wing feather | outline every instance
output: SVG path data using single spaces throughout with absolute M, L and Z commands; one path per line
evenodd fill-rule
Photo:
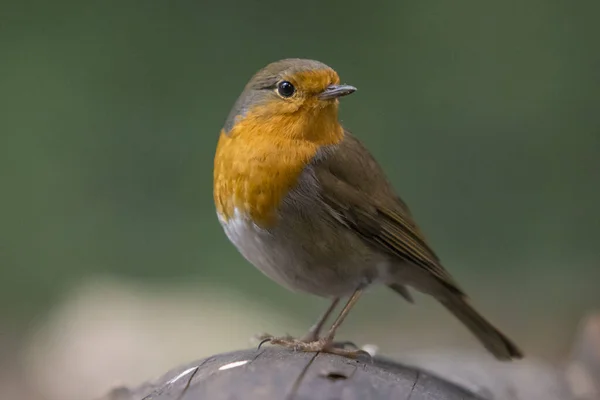
M 370 244 L 391 255 L 425 270 L 455 292 L 463 293 L 447 270 L 442 265 L 438 257 L 426 242 L 424 236 L 416 225 L 406 204 L 396 196 L 381 168 L 362 144 L 347 131 L 345 137 L 340 144 L 326 150 L 322 156 L 317 158 L 313 165 L 316 177 L 322 189 L 321 197 L 336 219 L 354 231 Z

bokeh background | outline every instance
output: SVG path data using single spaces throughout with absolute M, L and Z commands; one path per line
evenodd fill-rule
M 287 57 L 315 58 L 332 66 L 360 91 L 342 101 L 341 116 L 345 125 L 364 141 L 379 160 L 447 266 L 485 314 L 517 341 L 530 356 L 557 363 L 567 354 L 578 320 L 600 306 L 599 230 L 600 226 L 600 68 L 598 2 L 557 0 L 428 2 L 365 1 L 117 1 L 87 2 L 61 1 L 0 2 L 0 398 L 65 400 L 95 398 L 117 384 L 135 385 L 178 364 L 218 352 L 251 346 L 250 337 L 259 332 L 303 334 L 328 302 L 280 288 L 244 261 L 222 233 L 212 204 L 212 164 L 217 135 L 233 102 L 250 76 L 268 62 Z M 439 348 L 463 348 L 486 356 L 470 335 L 432 300 L 419 295 L 413 307 L 385 289 L 375 289 L 359 303 L 339 335 L 358 344 L 373 343 L 391 357 Z

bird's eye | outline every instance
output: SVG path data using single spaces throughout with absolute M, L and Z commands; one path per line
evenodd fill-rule
M 296 90 L 292 83 L 288 81 L 283 81 L 278 84 L 277 89 L 279 95 L 286 98 L 290 97 L 294 94 Z

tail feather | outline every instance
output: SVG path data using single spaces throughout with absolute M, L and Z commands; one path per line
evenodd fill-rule
M 453 294 L 438 300 L 473 333 L 483 345 L 487 349 L 498 359 L 504 361 L 512 359 L 519 359 L 523 357 L 521 350 L 507 337 L 497 329 L 481 315 L 470 305 L 465 297 L 458 294 Z

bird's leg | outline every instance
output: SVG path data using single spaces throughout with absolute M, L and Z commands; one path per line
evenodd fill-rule
M 292 343 L 296 344 L 300 342 L 316 342 L 319 338 L 319 334 L 323 327 L 325 323 L 339 302 L 340 298 L 334 298 L 332 302 L 316 323 L 315 323 L 303 337 L 299 339 L 294 339 L 292 336 L 288 335 L 284 337 L 278 337 L 277 339 L 280 341 L 286 340 Z M 267 333 L 262 334 L 257 336 L 257 339 L 261 341 L 259 348 L 262 344 L 275 339 L 275 337 Z
M 325 323 L 331 314 L 338 304 L 340 299 L 338 298 L 334 298 L 331 304 L 321 316 L 317 322 L 310 328 L 307 334 L 303 336 L 300 340 L 304 342 L 312 342 L 318 340 L 320 331 L 321 331 Z
M 349 312 L 356 303 L 362 294 L 362 288 L 359 288 L 354 292 L 330 328 L 325 338 L 327 342 L 332 342 L 334 337 L 337 330 L 343 322 Z
M 351 358 L 357 358 L 364 355 L 371 356 L 361 350 L 346 350 L 335 345 L 333 341 L 337 330 L 343 322 L 349 312 L 359 299 L 362 293 L 362 288 L 358 288 L 352 295 L 330 328 L 326 336 L 315 341 L 307 342 L 287 337 L 281 338 L 267 336 L 263 337 L 263 343 L 268 341 L 272 344 L 290 348 L 301 351 L 312 352 L 321 352 L 335 354 Z M 328 311 L 329 314 L 334 307 L 333 304 Z

